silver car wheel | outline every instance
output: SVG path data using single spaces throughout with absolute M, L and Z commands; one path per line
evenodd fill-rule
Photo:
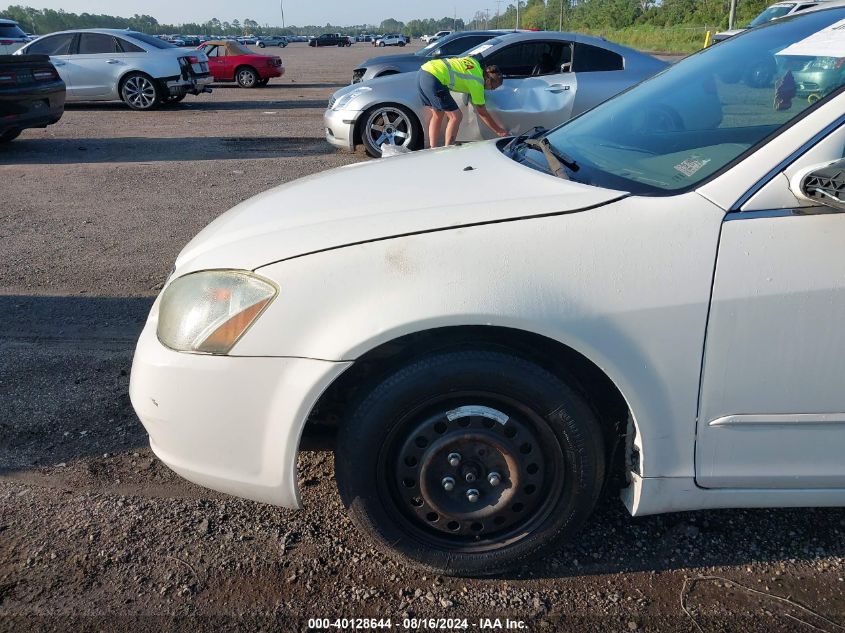
M 245 88 L 249 88 L 253 87 L 256 83 L 258 79 L 255 72 L 250 69 L 245 69 L 238 70 L 237 77 L 237 82 L 240 86 Z
M 143 110 L 151 108 L 155 105 L 157 98 L 157 94 L 156 87 L 150 79 L 142 75 L 135 75 L 126 80 L 123 86 L 122 95 L 125 102 L 135 109 Z
M 383 107 L 375 110 L 369 115 L 364 127 L 364 133 L 369 144 L 375 149 L 380 151 L 383 144 L 388 144 L 408 148 L 413 140 L 413 125 L 409 117 L 402 110 L 392 107 Z

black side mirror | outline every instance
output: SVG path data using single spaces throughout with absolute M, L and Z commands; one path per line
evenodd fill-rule
M 845 158 L 834 162 L 823 165 L 814 166 L 798 174 L 792 187 L 794 191 L 797 186 L 802 198 L 815 203 L 845 212 Z

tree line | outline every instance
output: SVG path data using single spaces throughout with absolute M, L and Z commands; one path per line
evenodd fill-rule
M 0 12 L 0 17 L 16 20 L 26 31 L 41 34 L 62 30 L 82 28 L 112 28 L 137 30 L 152 34 L 170 34 L 177 33 L 207 35 L 251 34 L 256 35 L 294 35 L 336 32 L 347 34 L 396 32 L 415 37 L 443 30 L 463 30 L 467 28 L 517 28 L 517 4 L 512 2 L 499 14 L 478 11 L 471 21 L 450 17 L 412 20 L 406 23 L 390 18 L 377 25 L 338 26 L 332 24 L 282 28 L 261 24 L 251 19 L 224 21 L 214 18 L 206 22 L 185 23 L 178 25 L 159 23 L 153 16 L 135 14 L 131 18 L 87 13 L 76 14 L 60 10 L 42 9 L 13 5 Z M 729 0 L 519 0 L 519 28 L 578 30 L 625 29 L 632 27 L 710 26 L 723 28 L 727 25 Z M 738 0 L 738 23 L 742 24 L 750 20 L 768 4 L 767 0 Z

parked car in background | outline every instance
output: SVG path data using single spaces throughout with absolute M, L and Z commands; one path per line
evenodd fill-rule
M 216 219 L 183 249 L 143 328 L 133 360 L 129 395 L 156 454 L 178 474 L 219 491 L 291 508 L 301 508 L 297 462 L 304 431 L 328 424 L 337 429 L 334 453 L 338 493 L 357 527 L 378 549 L 429 574 L 512 575 L 532 559 L 578 545 L 578 531 L 589 523 L 598 548 L 587 555 L 606 559 L 618 544 L 600 545 L 606 534 L 631 528 L 589 519 L 608 482 L 620 482 L 624 506 L 634 516 L 722 508 L 845 506 L 845 391 L 842 387 L 845 332 L 844 188 L 845 98 L 842 86 L 815 102 L 791 98 L 789 89 L 723 83 L 721 74 L 738 61 L 765 56 L 820 59 L 831 55 L 816 34 L 841 38 L 845 9 L 833 8 L 788 17 L 706 49 L 552 131 L 392 158 L 309 176 L 256 196 Z M 373 190 L 390 205 L 373 203 Z
M 238 42 L 245 45 L 256 45 L 259 39 L 255 36 L 242 36 L 237 38 Z
M 259 48 L 264 48 L 270 46 L 282 47 L 283 48 L 288 45 L 288 39 L 284 36 L 265 36 L 260 38 L 259 37 L 257 44 Z
M 490 39 L 466 53 L 481 56 L 484 64 L 498 65 L 504 74 L 504 83 L 500 88 L 486 93 L 488 111 L 507 129 L 519 133 L 537 125 L 551 128 L 588 109 L 665 68 L 667 64 L 650 56 L 596 37 L 572 33 L 548 32 L 533 33 L 524 32 L 503 35 Z M 420 100 L 415 73 L 401 73 L 346 87 L 337 91 L 330 100 L 324 119 L 327 140 L 335 146 L 352 150 L 361 143 L 370 156 L 380 156 L 383 144 L 397 145 L 413 150 L 423 147 L 427 132 L 427 111 Z M 455 98 L 464 116 L 458 138 L 460 142 L 494 137 L 494 133 L 481 122 L 465 94 L 456 94 Z
M 27 35 L 19 26 L 17 22 L 5 19 L 0 19 L 0 54 L 12 54 L 25 44 L 30 41 Z
M 131 109 L 148 110 L 162 104 L 173 104 L 182 100 L 186 95 L 210 92 L 209 85 L 213 80 L 209 70 L 207 57 L 201 52 L 181 49 L 156 37 L 134 31 L 106 29 L 91 29 L 59 32 L 44 36 L 26 45 L 15 54 L 47 54 L 67 87 L 67 102 L 123 100 Z
M 508 31 L 465 31 L 446 36 L 413 53 L 394 55 L 385 55 L 368 59 L 357 66 L 353 71 L 352 84 L 394 74 L 417 71 L 421 65 L 433 58 L 438 58 L 458 56 L 492 38 L 502 35 Z
M 374 41 L 373 45 L 378 47 L 393 46 L 398 46 L 403 47 L 406 45 L 406 41 L 403 35 L 399 34 L 387 34 Z
M 433 35 L 423 35 L 420 39 L 428 44 L 429 43 L 434 41 L 440 38 L 450 35 L 453 31 L 449 30 L 442 30 L 444 31 L 439 31 Z
M 0 55 L 0 143 L 7 143 L 14 139 L 24 130 L 30 128 L 44 128 L 60 120 L 63 114 L 66 95 L 66 87 L 47 55 Z
M 348 37 L 333 33 L 326 33 L 314 38 L 309 41 L 309 46 L 316 47 L 332 46 L 345 47 L 351 46 L 351 43 Z
M 827 0 L 807 0 L 799 2 L 777 2 L 770 5 L 760 13 L 757 17 L 744 27 L 717 33 L 712 37 L 714 43 L 727 39 L 746 30 L 766 23 L 772 20 L 817 7 L 823 4 Z
M 184 46 L 194 48 L 200 45 L 203 41 L 199 36 L 189 35 L 184 35 L 179 38 L 184 42 Z
M 224 40 L 212 40 L 202 45 L 200 49 L 208 58 L 210 69 L 215 81 L 234 81 L 244 88 L 253 88 L 266 86 L 270 79 L 283 76 L 285 71 L 282 61 L 280 57 L 255 53 L 241 44 L 234 41 Z

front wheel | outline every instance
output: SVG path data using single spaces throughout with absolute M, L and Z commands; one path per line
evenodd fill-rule
M 514 568 L 567 540 L 581 527 L 592 511 L 604 481 L 605 451 L 602 432 L 592 411 L 580 395 L 538 365 L 507 353 L 488 351 L 443 352 L 407 365 L 378 385 L 356 408 L 340 429 L 336 454 L 336 472 L 341 497 L 356 524 L 383 551 L 417 567 L 437 573 L 471 576 L 492 575 Z
M 0 143 L 8 143 L 12 141 L 18 137 L 22 133 L 22 129 L 11 129 L 0 133 Z
M 158 85 L 151 77 L 141 73 L 132 73 L 123 80 L 120 92 L 122 100 L 132 109 L 142 111 L 151 110 L 164 100 Z
M 396 105 L 382 105 L 367 111 L 362 117 L 361 137 L 365 150 L 370 157 L 379 158 L 382 154 L 382 146 L 387 145 L 401 146 L 410 150 L 418 149 L 421 145 L 422 131 L 414 114 L 402 106 Z
M 380 47 L 384 47 L 385 46 L 385 42 L 379 42 L 378 46 Z
M 258 45 L 259 48 L 265 48 L 265 43 L 261 42 L 259 42 Z

